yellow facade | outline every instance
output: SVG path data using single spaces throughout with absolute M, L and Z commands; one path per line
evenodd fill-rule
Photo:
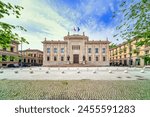
M 136 46 L 136 42 L 140 40 L 140 39 L 135 38 L 130 41 L 132 42 L 123 42 L 123 43 L 118 45 L 117 47 L 110 49 L 110 65 L 113 66 L 136 66 L 143 67 L 143 66 L 148 64 L 146 63 L 145 63 L 143 58 L 142 57 L 147 54 L 150 54 L 150 47 L 148 46 L 144 46 L 138 47 Z
M 8 48 L 5 48 L 0 46 L 0 66 L 4 66 L 4 67 L 8 65 L 9 64 L 18 64 L 19 58 L 18 45 L 19 43 L 15 41 L 12 41 L 12 42 Z
M 43 64 L 43 52 L 37 49 L 25 49 L 27 50 L 19 51 L 20 57 L 21 59 L 22 57 L 22 63 L 31 64 L 33 66 L 39 66 Z

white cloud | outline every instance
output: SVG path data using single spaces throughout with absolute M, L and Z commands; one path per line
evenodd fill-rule
M 21 25 L 25 27 L 29 31 L 22 33 L 19 30 L 18 33 L 22 36 L 26 37 L 30 43 L 30 45 L 26 45 L 26 43 L 23 47 L 23 49 L 30 48 L 37 48 L 42 50 L 43 46 L 41 42 L 46 37 L 51 40 L 51 39 L 56 40 L 63 40 L 63 38 L 67 33 L 69 30 L 71 33 L 75 33 L 70 30 L 72 30 L 74 26 L 78 26 L 82 29 L 80 33 L 84 31 L 91 39 L 95 39 L 96 40 L 110 38 L 112 41 L 113 37 L 112 36 L 114 31 L 114 27 L 110 26 L 106 26 L 100 21 L 99 20 L 99 24 L 95 18 L 90 14 L 94 14 L 99 16 L 100 17 L 105 13 L 106 13 L 108 9 L 114 10 L 113 3 L 108 0 L 80 0 L 80 4 L 77 5 L 77 9 L 73 9 L 68 7 L 64 4 L 60 4 L 59 8 L 53 4 L 54 1 L 49 4 L 48 4 L 47 0 L 42 0 L 44 1 L 38 0 L 6 0 L 6 1 L 23 6 L 24 10 L 20 13 L 22 13 L 21 18 L 17 20 L 12 16 L 8 18 L 9 17 L 7 17 L 3 20 L 17 25 Z M 85 21 L 85 23 L 82 22 L 79 24 L 80 19 Z

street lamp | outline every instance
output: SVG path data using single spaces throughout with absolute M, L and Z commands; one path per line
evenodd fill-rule
M 22 39 L 21 41 L 21 68 L 22 66 Z

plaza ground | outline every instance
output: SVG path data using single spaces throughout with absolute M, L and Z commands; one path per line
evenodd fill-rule
M 119 80 L 115 81 L 115 80 L 108 81 L 102 80 L 75 80 L 71 80 L 67 81 L 61 80 L 62 81 L 46 80 L 33 80 L 35 81 L 29 80 L 17 80 L 19 81 L 11 80 L 0 80 L 0 98 L 1 100 L 5 99 L 7 100 L 9 99 L 30 100 L 88 100 L 90 99 L 95 100 L 99 100 L 103 99 L 108 100 L 140 100 L 145 100 L 150 99 L 150 80 L 125 80 L 127 81 Z
M 32 68 L 10 68 L 0 69 L 0 100 L 6 99 L 10 99 L 29 100 L 29 99 L 34 100 L 40 99 L 41 100 L 79 100 L 88 100 L 90 99 L 95 100 L 99 100 L 103 99 L 108 100 L 131 100 L 140 99 L 145 100 L 150 99 L 150 70 L 145 68 L 144 72 L 140 72 L 144 69 L 140 68 L 115 67 L 98 67 L 86 68 L 88 67 L 80 68 L 73 67 L 71 68 L 60 68 L 56 67 L 52 68 L 42 67 L 34 67 Z
M 51 68 L 45 67 L 32 67 L 30 68 L 10 68 L 0 69 L 0 80 L 6 79 L 9 80 L 82 80 L 86 79 L 93 80 L 131 80 L 146 79 L 150 79 L 150 69 L 145 69 L 145 72 L 141 74 L 142 68 L 137 68 L 119 67 L 49 67 Z M 125 71 L 128 71 L 126 74 Z M 112 71 L 111 72 L 111 73 L 108 72 Z

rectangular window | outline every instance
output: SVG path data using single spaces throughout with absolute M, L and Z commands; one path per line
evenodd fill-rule
M 47 53 L 50 53 L 50 48 L 47 48 Z
M 80 46 L 78 45 L 73 45 L 72 48 L 72 50 L 80 50 Z
M 98 48 L 95 48 L 95 53 L 98 53 Z
M 88 53 L 91 53 L 91 48 L 88 48 Z
M 148 53 L 149 55 L 149 51 L 145 51 L 146 56 Z
M 62 61 L 64 61 L 64 57 L 62 55 L 61 60 Z
M 57 48 L 54 48 L 54 53 L 57 53 Z
M 106 53 L 106 48 L 102 48 L 102 53 Z
M 10 56 L 10 61 L 14 61 L 14 57 L 12 56 Z
M 91 61 L 91 57 L 89 57 L 89 61 Z
M 47 61 L 50 61 L 50 57 L 48 55 L 47 57 Z
M 6 55 L 2 55 L 2 61 L 7 61 L 7 59 Z
M 36 57 L 36 54 L 34 54 L 34 57 Z
M 98 61 L 98 57 L 96 57 L 96 61 Z
M 106 57 L 103 57 L 103 61 L 106 61 Z
M 64 53 L 64 48 L 61 48 L 61 53 Z
M 57 57 L 55 55 L 54 57 L 54 61 L 57 61 Z
M 14 48 L 12 46 L 10 49 L 11 52 L 14 52 Z
M 4 46 L 3 49 L 3 51 L 6 51 L 7 50 Z

